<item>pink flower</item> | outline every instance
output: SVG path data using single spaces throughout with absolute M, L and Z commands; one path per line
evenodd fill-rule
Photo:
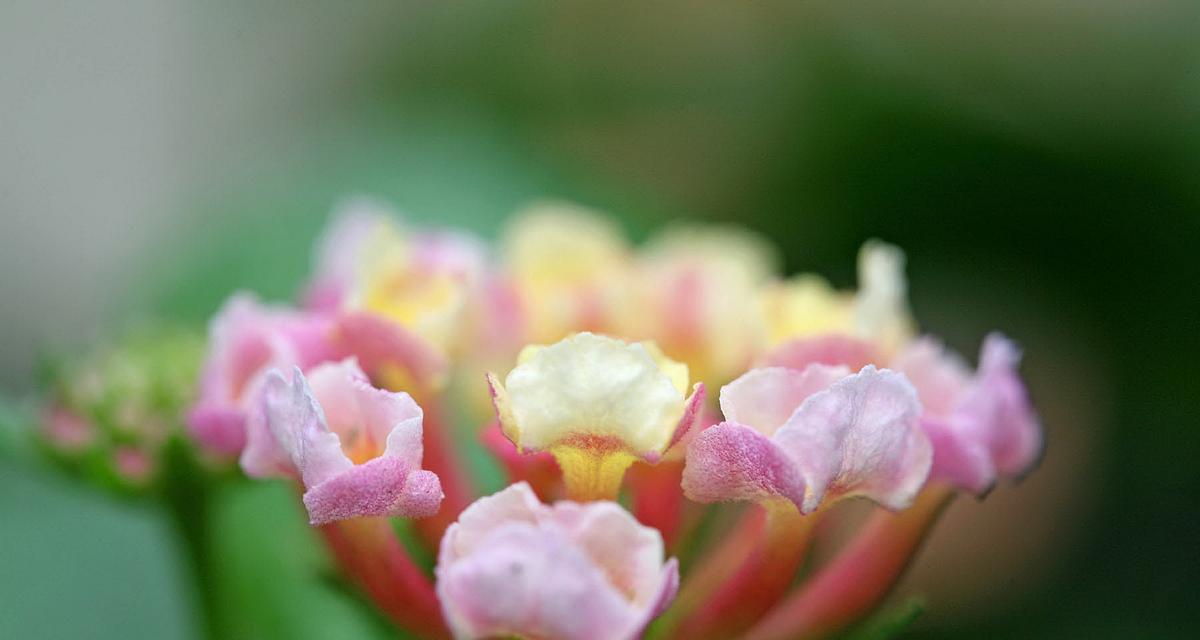
M 307 367 L 329 358 L 332 352 L 330 343 L 331 321 L 325 316 L 262 304 L 253 294 L 242 292 L 232 296 L 210 323 L 209 352 L 203 369 L 198 400 L 189 413 L 187 421 L 192 434 L 202 445 L 219 454 L 237 456 L 247 445 L 247 422 L 258 418 L 249 400 L 255 396 L 265 374 L 271 368 Z
M 84 451 L 95 441 L 97 433 L 96 427 L 92 422 L 76 413 L 59 405 L 52 405 L 45 410 L 42 422 L 45 436 L 49 443 L 59 452 L 74 454 Z
M 306 376 L 296 367 L 289 383 L 277 369 L 267 374 L 261 395 L 266 426 L 280 452 L 289 460 L 292 472 L 300 477 L 306 489 L 303 499 L 313 525 L 364 516 L 426 517 L 437 512 L 443 497 L 438 476 L 422 469 L 422 411 L 408 394 L 391 392 L 372 387 L 352 359 L 340 363 L 319 365 Z
M 813 364 L 803 370 L 772 368 L 754 369 L 720 390 L 720 402 L 726 421 L 701 433 L 689 447 L 683 481 L 684 492 L 693 500 L 705 502 L 786 498 L 804 513 L 813 512 L 824 498 L 863 495 L 890 509 L 900 509 L 909 505 L 927 477 L 932 457 L 931 445 L 917 423 L 921 408 L 913 388 L 901 374 L 868 366 L 852 376 L 847 368 Z
M 922 338 L 911 345 L 897 357 L 893 365 L 911 379 L 925 408 L 920 422 L 935 447 L 932 477 L 976 494 L 986 493 L 1000 477 L 1024 476 L 1037 461 L 1042 445 L 1041 427 L 1017 372 L 1021 355 L 1016 346 L 1000 334 L 991 334 L 983 342 L 978 370 L 973 375 L 963 360 L 933 338 Z
M 672 602 L 678 586 L 678 568 L 674 558 L 665 562 L 662 538 L 656 530 L 641 525 L 617 504 L 609 501 L 586 503 L 560 502 L 548 507 L 540 502 L 526 483 L 517 483 L 496 494 L 473 503 L 447 531 L 441 545 L 437 568 L 437 591 L 448 623 L 458 639 L 516 635 L 523 637 L 601 640 L 634 638 Z

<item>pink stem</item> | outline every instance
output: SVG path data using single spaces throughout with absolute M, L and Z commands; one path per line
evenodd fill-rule
M 930 487 L 921 493 L 912 507 L 899 513 L 881 512 L 875 515 L 843 550 L 790 597 L 785 600 L 745 636 L 745 640 L 776 640 L 826 637 L 863 618 L 881 603 L 901 577 L 927 534 L 956 493 L 946 487 Z
M 791 502 L 771 501 L 754 508 L 751 515 L 757 534 L 750 539 L 741 539 L 731 544 L 746 546 L 741 563 L 724 571 L 728 574 L 717 581 L 718 586 L 682 624 L 675 636 L 679 638 L 730 638 L 752 626 L 788 591 L 806 554 L 813 524 L 820 518 L 818 513 L 802 516 Z

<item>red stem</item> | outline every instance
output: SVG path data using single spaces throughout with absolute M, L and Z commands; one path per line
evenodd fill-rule
M 424 449 L 423 468 L 438 474 L 445 497 L 437 515 L 414 521 L 414 525 L 429 549 L 436 551 L 446 528 L 455 521 L 472 499 L 465 467 L 454 446 L 453 426 L 445 417 L 440 394 L 424 394 L 419 403 L 424 408 L 423 443 Z
M 745 636 L 745 640 L 786 640 L 826 637 L 863 618 L 881 603 L 901 577 L 939 516 L 955 495 L 948 487 L 931 487 L 922 492 L 913 506 L 899 513 L 881 512 L 873 516 L 851 542 L 797 591 L 783 602 Z
M 400 627 L 417 633 L 420 637 L 447 638 L 449 634 L 442 617 L 440 606 L 430 580 L 413 562 L 394 534 L 388 520 L 384 518 L 358 518 L 321 526 L 320 530 L 343 571 L 365 591 L 375 605 Z
M 680 486 L 682 477 L 683 461 L 670 460 L 654 465 L 637 463 L 629 470 L 629 484 L 633 492 L 633 513 L 641 524 L 659 529 L 667 548 L 672 548 L 677 537 L 681 526 L 684 502 Z

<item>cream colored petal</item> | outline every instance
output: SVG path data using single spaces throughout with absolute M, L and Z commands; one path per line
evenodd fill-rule
M 589 333 L 580 333 L 534 352 L 508 374 L 504 386 L 495 391 L 502 420 L 508 412 L 509 423 L 505 428 L 506 433 L 516 436 L 516 444 L 525 449 L 546 449 L 558 443 L 587 437 L 616 439 L 634 454 L 661 452 L 667 445 L 683 411 L 686 368 L 681 369 L 660 356 L 663 366 L 645 344 L 629 344 L 619 340 Z M 682 377 L 684 388 L 678 386 Z

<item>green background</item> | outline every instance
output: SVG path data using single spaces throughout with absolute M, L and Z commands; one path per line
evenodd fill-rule
M 1010 519 L 966 546 L 966 556 L 986 557 L 1025 535 L 1030 567 L 997 576 L 994 591 L 963 600 L 928 600 L 929 612 L 907 632 L 914 637 L 1193 637 L 1197 630 L 1200 427 L 1197 423 L 1200 248 L 1200 11 L 1190 3 L 796 3 L 536 4 L 502 2 L 388 10 L 372 5 L 376 46 L 322 93 L 319 116 L 307 117 L 276 147 L 190 195 L 171 231 L 140 259 L 140 273 L 128 283 L 110 283 L 112 329 L 146 315 L 202 325 L 229 292 L 244 287 L 281 300 L 293 296 L 309 266 L 309 249 L 332 203 L 346 193 L 370 193 L 393 201 L 412 219 L 468 227 L 490 237 L 517 205 L 539 197 L 565 197 L 615 214 L 639 240 L 669 219 L 735 221 L 768 234 L 783 250 L 788 271 L 819 270 L 841 285 L 852 285 L 854 252 L 863 240 L 878 236 L 906 248 L 914 305 L 922 324 L 968 354 L 988 330 L 1001 329 L 1024 343 L 1031 390 L 1046 422 L 1048 448 L 1045 466 L 1023 486 L 992 497 L 1012 506 Z M 39 466 L 14 432 L 29 413 L 23 398 L 10 399 L 0 469 L 0 638 L 193 637 L 191 606 L 167 525 L 152 508 L 99 495 Z M 244 637 L 360 637 L 382 634 L 378 621 L 332 582 L 286 489 L 261 484 L 230 486 L 220 500 L 220 585 Z M 257 28 L 287 8 L 240 9 L 230 5 L 195 11 L 204 29 Z M 913 589 L 954 590 L 954 576 L 932 573 Z M 296 35 L 315 47 L 334 46 L 318 29 Z

